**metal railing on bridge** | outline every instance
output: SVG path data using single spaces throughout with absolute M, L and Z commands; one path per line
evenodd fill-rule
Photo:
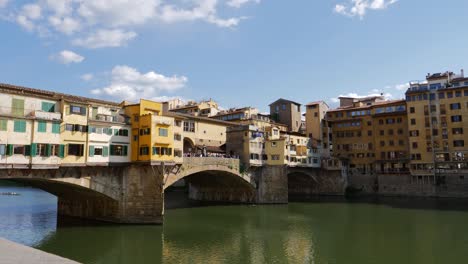
M 186 165 L 194 165 L 203 166 L 210 165 L 221 166 L 225 166 L 231 169 L 239 171 L 240 167 L 240 160 L 235 158 L 213 157 L 184 157 L 183 160 L 183 164 Z

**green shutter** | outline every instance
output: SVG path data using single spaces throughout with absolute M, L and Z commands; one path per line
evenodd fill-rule
M 107 131 L 107 135 L 112 135 L 113 131 L 111 128 L 108 128 Z
M 42 108 L 41 106 L 42 111 L 47 112 L 54 112 L 55 110 L 55 103 L 43 102 L 42 103 Z
M 47 132 L 47 125 L 46 121 L 38 121 L 38 127 L 37 131 L 40 132 Z
M 65 156 L 65 145 L 61 144 L 63 145 L 60 145 L 59 150 L 59 157 L 64 158 Z
M 94 155 L 94 151 L 95 147 L 91 145 L 89 147 L 89 157 L 93 157 Z
M 59 134 L 60 132 L 60 123 L 53 123 L 52 126 L 52 133 Z
M 13 145 L 12 144 L 8 144 L 7 147 L 7 155 L 9 156 L 13 155 Z
M 127 156 L 128 150 L 128 146 L 125 146 L 124 144 L 123 149 L 123 155 L 126 156 Z
M 0 131 L 7 131 L 7 124 L 8 120 L 4 119 L 0 119 Z
M 52 146 L 51 144 L 47 144 L 46 147 L 46 156 L 49 157 L 51 156 L 52 150 Z
M 37 148 L 37 143 L 32 143 L 30 147 L 30 153 L 31 157 L 35 157 L 36 156 Z
M 22 120 L 14 120 L 14 132 L 19 132 L 23 133 L 26 132 L 26 121 Z
M 118 129 L 114 129 L 114 135 L 117 136 L 119 135 L 119 130 Z
M 31 154 L 31 147 L 32 146 L 28 145 L 23 146 L 25 147 L 25 152 L 24 156 L 30 156 Z M 34 154 L 35 156 L 35 153 Z
M 103 154 L 102 155 L 103 157 L 107 157 L 109 154 L 109 147 L 107 146 L 103 146 L 103 153 L 102 151 Z
M 24 116 L 24 100 L 22 99 L 12 99 L 12 112 L 13 116 L 22 117 Z

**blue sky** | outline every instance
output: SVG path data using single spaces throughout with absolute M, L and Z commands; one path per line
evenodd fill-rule
M 28 1 L 0 0 L 0 29 L 3 37 L 0 47 L 0 82 L 119 101 L 124 99 L 180 97 L 195 100 L 213 98 L 225 107 L 254 106 L 266 111 L 268 104 L 281 97 L 304 103 L 322 99 L 330 103 L 339 95 L 385 93 L 390 98 L 403 98 L 404 84 L 411 80 L 424 79 L 426 73 L 450 70 L 457 72 L 464 67 L 468 52 L 467 20 L 468 2 L 461 0 L 434 1 L 420 0 L 300 0 L 293 1 L 263 0 L 41 0 Z

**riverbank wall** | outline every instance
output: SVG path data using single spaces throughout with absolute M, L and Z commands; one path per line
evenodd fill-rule
M 394 196 L 425 197 L 463 198 L 468 198 L 468 175 L 458 174 L 441 174 L 436 176 L 432 175 L 422 175 L 398 174 L 350 174 L 348 177 L 347 193 L 357 195 L 371 195 Z

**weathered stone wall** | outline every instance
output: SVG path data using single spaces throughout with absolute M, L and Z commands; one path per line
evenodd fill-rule
M 164 209 L 163 178 L 163 174 L 156 169 L 148 165 L 130 165 L 132 166 L 125 167 L 123 175 L 123 190 L 122 198 L 120 202 L 120 222 L 129 223 L 162 223 L 163 219 Z
M 46 191 L 58 197 L 58 213 L 62 215 L 121 223 L 162 223 L 163 209 L 163 178 L 162 173 L 148 165 L 134 165 L 123 167 L 63 167 L 57 170 L 1 170 L 0 179 L 8 179 L 30 185 Z
M 433 176 L 412 176 L 408 174 L 395 174 L 373 175 L 366 174 L 364 175 L 353 175 L 349 177 L 349 185 L 357 190 L 361 194 L 372 194 L 390 196 L 410 196 L 433 197 L 457 197 L 464 198 L 468 197 L 468 175 L 458 174 L 452 174 L 440 175 L 445 177 L 445 181 L 441 182 L 434 181 Z
M 255 178 L 257 183 L 257 202 L 261 204 L 265 204 L 272 203 L 270 204 L 281 203 L 288 203 L 288 186 L 287 167 L 280 165 L 266 165 L 253 172 Z
M 319 195 L 343 195 L 345 188 L 345 180 L 341 175 L 341 171 L 331 170 L 326 170 L 318 168 L 305 168 L 297 167 L 288 169 L 288 191 L 290 196 L 297 197 Z

